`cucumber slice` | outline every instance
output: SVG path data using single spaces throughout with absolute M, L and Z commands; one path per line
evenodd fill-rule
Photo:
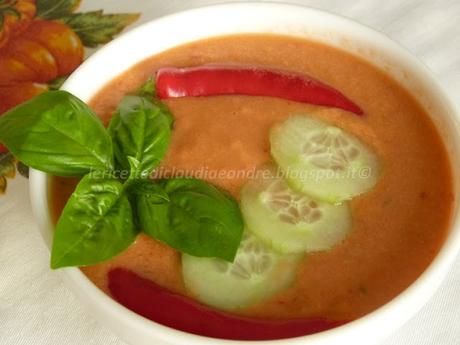
M 377 156 L 359 139 L 339 128 L 317 119 L 302 115 L 297 115 L 273 127 L 270 133 L 271 151 L 272 155 L 283 171 L 288 182 L 293 188 L 311 195 L 316 198 L 332 203 L 338 203 L 370 190 L 376 183 L 379 177 L 380 169 Z
M 182 254 L 182 270 L 185 287 L 202 303 L 225 310 L 231 310 L 248 306 L 255 304 L 288 287 L 295 279 L 297 264 L 303 256 L 297 255 L 281 255 L 266 246 L 252 234 L 245 233 L 233 263 L 214 258 L 206 258 L 191 256 L 186 254 Z
M 241 190 L 241 209 L 247 228 L 275 249 L 284 253 L 314 252 L 329 249 L 343 240 L 351 228 L 352 219 L 348 204 L 345 202 L 340 205 L 335 205 L 325 202 L 317 201 L 306 194 L 292 190 L 282 177 L 277 172 L 273 166 L 268 166 L 258 171 L 255 179 L 249 181 Z

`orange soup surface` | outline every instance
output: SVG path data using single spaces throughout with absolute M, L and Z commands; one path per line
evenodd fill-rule
M 345 240 L 329 250 L 306 255 L 298 270 L 294 285 L 255 306 L 234 311 L 241 315 L 276 319 L 322 317 L 334 320 L 351 320 L 362 316 L 383 305 L 407 288 L 428 266 L 442 245 L 448 229 L 454 199 L 450 164 L 441 138 L 429 117 L 410 94 L 386 74 L 365 61 L 336 48 L 300 39 L 266 35 L 241 35 L 216 38 L 195 42 L 172 49 L 139 63 L 104 87 L 91 101 L 91 106 L 106 125 L 123 96 L 135 90 L 160 68 L 174 66 L 178 67 L 208 64 L 238 64 L 264 66 L 309 75 L 339 90 L 363 109 L 365 114 L 361 117 L 338 109 L 309 105 L 270 97 L 224 96 L 179 98 L 166 101 L 175 118 L 172 141 L 161 168 L 170 175 L 201 171 L 205 180 L 227 190 L 238 200 L 241 186 L 246 182 L 245 174 L 218 174 L 219 171 L 247 172 L 270 160 L 269 129 L 293 114 L 308 114 L 336 125 L 357 136 L 377 153 L 383 167 L 379 183 L 370 191 L 351 200 L 353 228 Z M 89 279 L 108 295 L 107 274 L 114 267 L 126 268 L 172 291 L 187 295 L 182 279 L 180 253 L 169 247 L 144 235 L 140 235 L 125 252 L 103 263 L 81 269 Z M 75 186 L 77 179 L 52 178 L 52 203 L 56 220 Z

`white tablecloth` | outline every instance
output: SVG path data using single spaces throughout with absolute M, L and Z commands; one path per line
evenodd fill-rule
M 27 185 L 21 176 L 9 181 L 8 195 L 0 198 L 0 345 L 44 345 L 123 345 L 124 343 L 108 330 L 98 324 L 94 318 L 82 308 L 79 302 L 63 284 L 56 273 L 48 268 L 49 256 L 32 218 L 28 197 Z M 353 18 L 385 33 L 405 46 L 427 64 L 441 81 L 449 94 L 460 104 L 460 0 L 357 0 L 353 1 L 333 0 L 298 0 L 289 2 L 312 6 Z M 460 265 L 456 265 L 432 300 L 408 323 L 382 344 L 386 345 L 447 345 L 460 344 Z M 83 0 L 81 11 L 103 8 L 110 12 L 143 12 L 142 16 L 137 25 L 150 19 L 190 7 L 227 1 L 199 0 L 146 0 L 142 1 L 116 0 Z

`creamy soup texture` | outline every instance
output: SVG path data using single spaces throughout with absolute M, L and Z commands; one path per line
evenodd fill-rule
M 377 153 L 383 166 L 382 175 L 375 188 L 351 201 L 353 229 L 344 242 L 327 251 L 306 255 L 298 271 L 296 281 L 290 288 L 255 306 L 234 312 L 254 317 L 285 318 L 317 316 L 343 320 L 354 319 L 378 308 L 408 287 L 428 266 L 444 241 L 451 215 L 454 198 L 450 164 L 441 138 L 432 122 L 412 96 L 386 74 L 365 61 L 336 48 L 301 39 L 267 35 L 242 35 L 208 39 L 177 47 L 143 61 L 108 84 L 91 100 L 91 106 L 106 124 L 123 95 L 135 90 L 160 68 L 170 66 L 191 66 L 214 63 L 267 66 L 310 75 L 339 90 L 362 108 L 365 113 L 362 117 L 337 109 L 309 105 L 267 97 L 225 96 L 174 99 L 166 101 L 175 118 L 172 142 L 162 168 L 169 173 L 207 171 L 203 178 L 229 191 L 238 199 L 240 188 L 246 179 L 241 173 L 237 176 L 218 174 L 211 171 L 249 171 L 270 160 L 269 128 L 293 114 L 306 113 L 332 123 L 359 137 Z M 173 291 L 187 294 L 182 282 L 180 253 L 144 235 L 140 236 L 126 251 L 109 261 L 81 269 L 99 288 L 108 293 L 106 272 L 115 267 L 127 268 Z M 55 177 L 51 186 L 54 211 L 56 218 L 75 186 L 76 180 Z

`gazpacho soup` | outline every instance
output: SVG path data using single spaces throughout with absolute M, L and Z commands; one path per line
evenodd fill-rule
M 446 236 L 451 218 L 454 198 L 450 162 L 440 134 L 425 111 L 405 88 L 371 63 L 332 46 L 293 37 L 264 34 L 247 34 L 212 38 L 185 44 L 142 61 L 106 85 L 87 105 L 63 90 L 45 94 L 30 102 L 53 104 L 70 123 L 55 120 L 61 131 L 73 131 L 72 142 L 55 141 L 55 158 L 43 163 L 27 162 L 32 166 L 52 174 L 50 200 L 56 228 L 51 261 L 52 267 L 78 266 L 96 286 L 127 308 L 158 323 L 191 333 L 218 338 L 250 340 L 290 338 L 331 329 L 366 315 L 393 299 L 419 277 L 438 252 Z M 20 158 L 23 147 L 15 150 L 14 139 L 0 135 L 0 139 Z M 49 121 L 54 118 L 51 109 L 34 105 L 43 111 Z M 21 106 L 4 116 L 13 119 Z M 77 141 L 85 148 L 73 148 Z

